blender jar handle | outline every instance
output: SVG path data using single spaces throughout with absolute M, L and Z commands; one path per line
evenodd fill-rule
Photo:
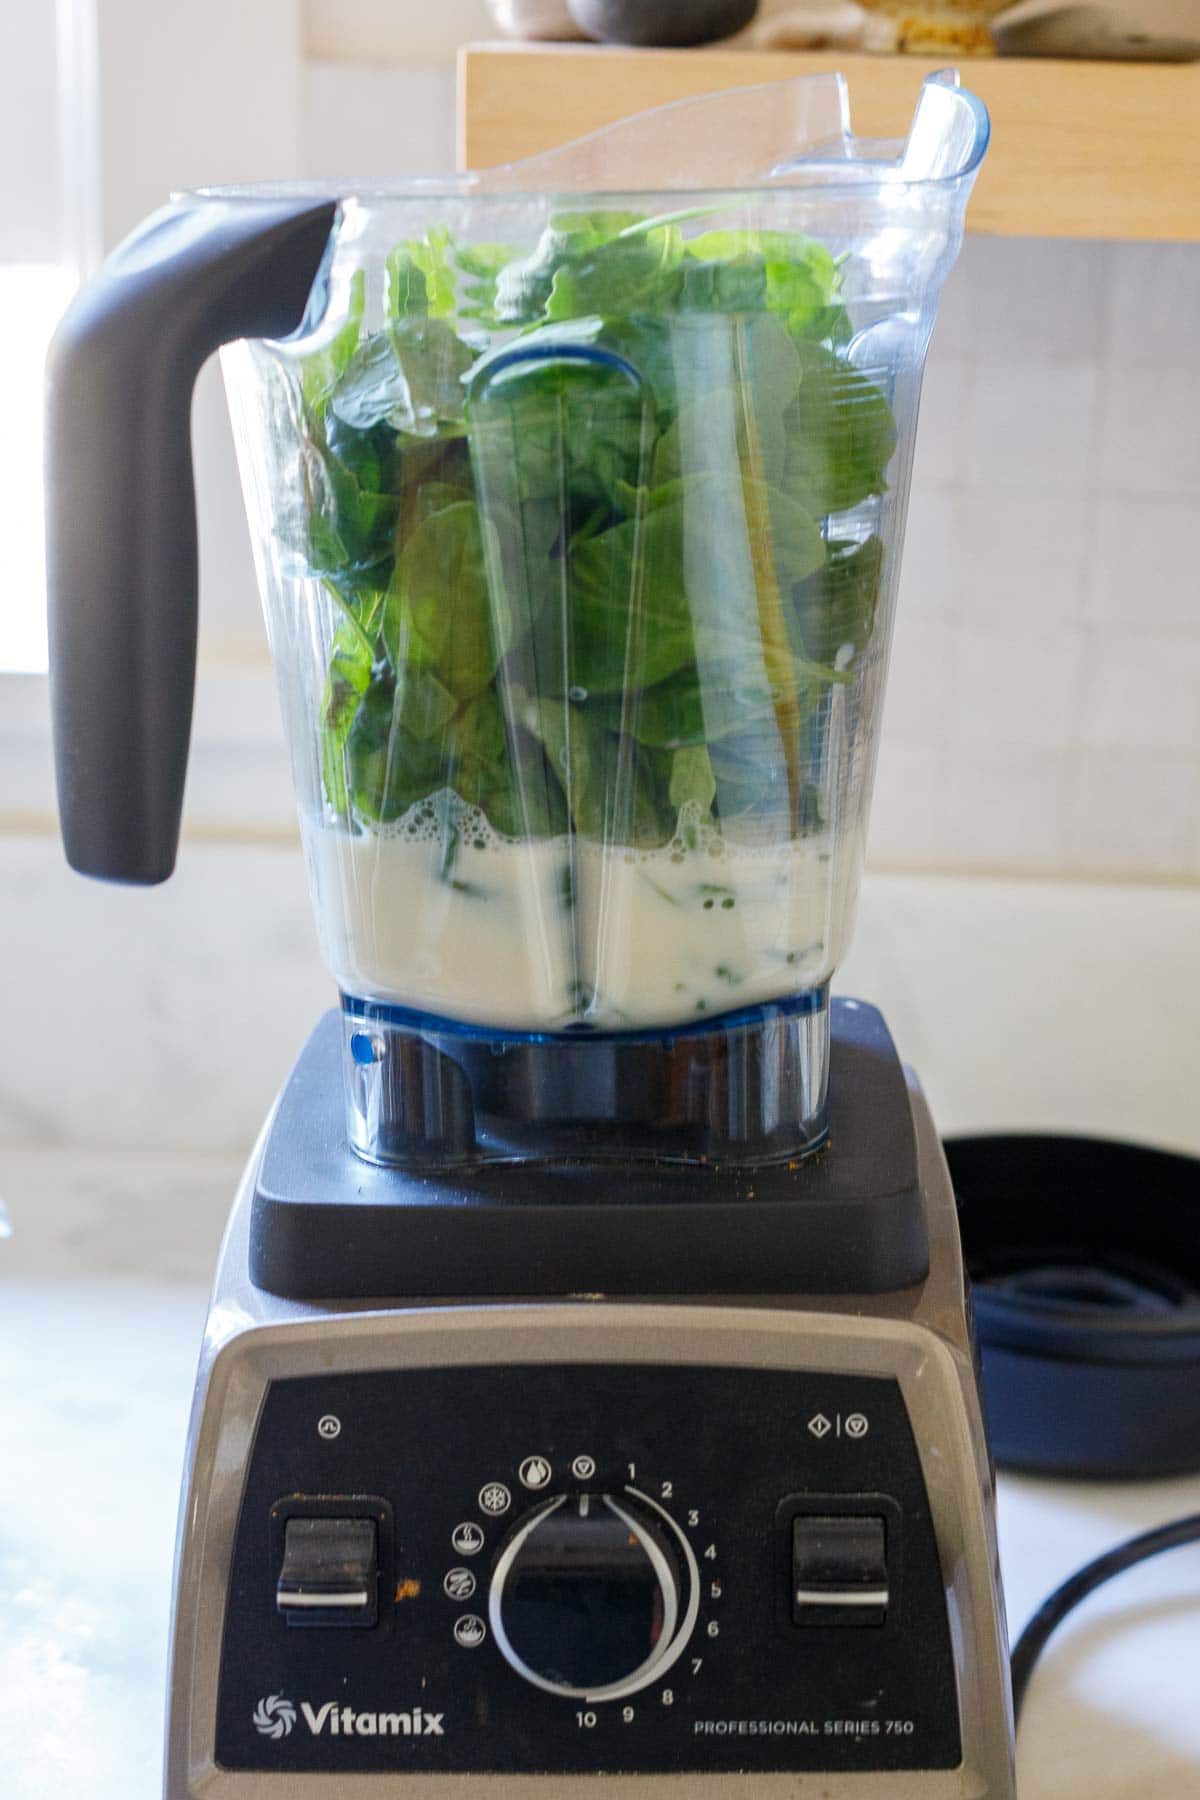
M 152 885 L 170 876 L 176 856 L 191 724 L 197 628 L 197 540 L 190 437 L 191 394 L 201 365 L 221 345 L 244 336 L 287 337 L 305 316 L 335 222 L 336 202 L 198 196 L 179 199 L 147 219 L 113 254 L 75 300 L 58 328 L 49 356 L 46 434 L 47 575 L 51 695 L 61 827 L 68 860 L 79 872 L 115 881 Z

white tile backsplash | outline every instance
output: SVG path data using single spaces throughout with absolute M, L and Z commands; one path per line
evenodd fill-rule
M 310 173 L 319 178 L 386 178 L 442 175 L 455 169 L 455 70 L 452 62 L 367 64 L 321 60 L 308 64 L 306 83 L 307 144 Z
M 1194 245 L 1142 243 L 1113 246 L 1105 271 L 1107 348 L 1127 366 L 1142 365 L 1161 368 L 1168 363 L 1176 368 L 1184 385 L 1200 382 L 1200 336 L 1195 329 L 1200 318 L 1200 255 Z
M 969 264 L 963 290 L 970 295 L 967 354 L 977 354 L 982 346 L 987 357 L 1016 362 L 1091 361 L 1099 353 L 1106 323 L 1106 299 L 1109 283 L 1110 246 L 1099 242 L 998 238 L 969 239 L 964 252 Z
M 871 846 L 876 861 L 919 865 L 1058 868 L 1067 873 L 1123 872 L 1200 878 L 1200 588 L 1194 547 L 1200 506 L 1200 247 L 968 238 L 948 284 L 930 355 L 920 424 Z M 911 792 L 914 779 L 927 779 L 936 802 L 922 807 Z
M 943 697 L 956 689 L 953 666 L 954 635 L 941 620 L 910 619 L 894 639 L 884 713 L 884 733 L 910 747 L 942 748 L 946 741 L 948 719 Z
M 1197 546 L 1200 509 L 1196 495 L 1161 499 L 1103 494 L 1095 506 L 1094 555 L 1086 599 L 1088 616 L 1104 630 L 1173 630 L 1200 635 L 1200 576 L 1197 572 Z M 1200 381 L 1196 401 L 1200 405 Z
M 1077 495 L 1085 492 L 1090 482 L 1092 430 L 1099 374 L 1094 361 L 1048 362 L 1011 353 L 981 356 L 976 367 L 967 449 L 967 479 L 973 490 L 986 492 L 1002 489 L 1046 495 Z
M 1200 638 L 1123 629 L 1093 636 L 1085 654 L 1081 725 L 1082 742 L 1090 752 L 1124 748 L 1173 752 L 1200 757 Z
M 940 1127 L 946 1133 L 995 1130 L 1073 1131 L 1137 1139 L 1200 1153 L 1200 1112 L 1194 1097 L 1200 1059 L 1200 959 L 1193 951 L 1200 929 L 1200 893 L 1196 888 L 1058 880 L 986 880 L 877 875 L 866 878 L 854 944 L 835 984 L 841 992 L 868 996 L 883 1008 L 900 1051 L 920 1072 Z
M 1103 490 L 1121 495 L 1175 495 L 1195 497 L 1200 490 L 1200 404 L 1197 397 L 1200 378 L 1192 367 L 1178 365 L 1173 341 L 1162 343 L 1160 360 L 1147 364 L 1123 360 L 1119 347 L 1114 348 L 1104 372 L 1100 416 L 1098 477 Z M 1200 314 L 1192 320 L 1192 331 L 1200 330 Z
M 958 535 L 954 545 L 957 573 L 962 585 L 957 620 L 968 633 L 1008 631 L 1039 635 L 1060 629 L 1081 616 L 1084 587 L 1084 566 L 1090 530 L 1087 497 L 1016 492 L 972 486 L 959 500 Z
M 1067 751 L 1078 738 L 1076 677 L 1082 633 L 1079 627 L 1057 627 L 1020 633 L 1002 631 L 1003 619 L 989 619 L 960 630 L 950 713 L 951 740 L 975 752 L 986 746 Z
M 908 744 L 893 733 L 885 731 L 875 781 L 870 842 L 871 854 L 876 863 L 934 867 L 945 862 L 946 835 L 944 798 L 948 762 L 943 749 Z
M 975 369 L 970 357 L 939 349 L 930 352 L 921 396 L 920 419 L 914 465 L 914 491 L 930 486 L 955 484 L 960 479 L 966 459 Z
M 1135 749 L 1093 749 L 1079 759 L 1064 848 L 1067 859 L 1080 870 L 1102 874 L 1129 872 L 1170 875 L 1181 868 L 1195 867 L 1200 843 L 1200 759 Z
M 958 492 L 923 483 L 914 486 L 911 497 L 900 582 L 898 618 L 910 626 L 914 621 L 932 619 L 945 623 L 960 618 L 965 597 L 962 592 L 963 568 L 959 548 L 963 526 L 961 515 L 965 500 Z
M 1073 754 L 1066 751 L 980 743 L 977 747 L 956 747 L 950 756 L 945 780 L 943 820 L 946 844 L 953 844 L 955 859 L 962 866 L 991 869 L 1054 870 L 1062 866 Z
M 168 1147 L 220 1152 L 247 1151 L 275 1092 L 317 1015 L 337 997 L 320 961 L 299 846 L 185 841 L 174 878 L 158 888 L 139 890 L 87 881 L 67 869 L 56 835 L 0 836 L 0 940 L 3 944 L 3 1004 L 0 1008 L 0 1142 L 71 1142 L 147 1151 Z

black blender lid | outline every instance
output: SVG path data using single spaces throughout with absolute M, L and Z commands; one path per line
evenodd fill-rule
M 1090 1137 L 1004 1134 L 951 1139 L 944 1145 L 958 1201 L 965 1259 L 972 1282 L 990 1431 L 996 1461 L 1013 1468 L 1063 1476 L 1150 1477 L 1200 1468 L 1200 1159 L 1145 1146 Z

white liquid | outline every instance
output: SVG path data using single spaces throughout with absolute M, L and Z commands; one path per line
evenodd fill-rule
M 607 1030 L 676 1025 L 793 993 L 829 978 L 848 937 L 854 883 L 836 882 L 830 840 L 820 835 L 766 850 L 731 848 L 709 831 L 697 847 L 638 852 L 564 839 L 523 842 L 497 839 L 475 816 L 460 833 L 451 859 L 438 838 L 399 829 L 357 835 L 308 820 L 305 831 L 324 955 L 338 983 L 349 993 L 465 1021 L 518 1030 L 559 1030 L 583 1021 Z

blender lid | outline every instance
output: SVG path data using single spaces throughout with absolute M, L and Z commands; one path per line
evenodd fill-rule
M 840 71 L 701 94 L 630 115 L 553 149 L 488 169 L 420 178 L 279 182 L 198 188 L 173 197 L 179 199 L 385 203 L 389 200 L 466 200 L 586 192 L 596 195 L 669 190 L 701 195 L 756 188 L 851 187 L 959 182 L 974 175 L 988 147 L 990 127 L 986 106 L 960 84 L 958 70 L 949 67 L 925 77 L 906 139 L 856 138 L 852 128 L 848 85 Z

